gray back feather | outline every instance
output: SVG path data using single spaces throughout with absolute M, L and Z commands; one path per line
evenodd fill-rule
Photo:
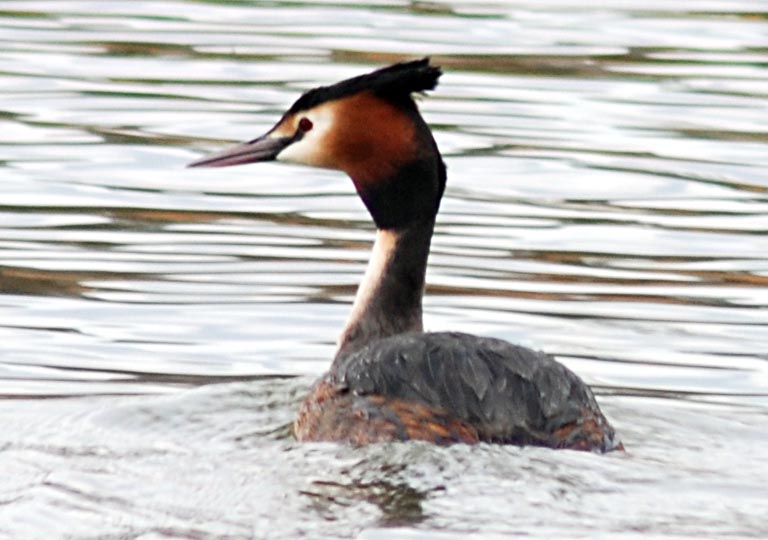
M 483 440 L 506 441 L 535 439 L 560 427 L 578 420 L 584 409 L 599 410 L 590 390 L 577 376 L 545 354 L 499 340 L 458 333 L 407 333 L 375 341 L 349 355 L 337 358 L 330 374 L 342 388 L 359 395 L 381 394 L 388 397 L 421 403 L 441 410 L 468 422 L 477 428 Z

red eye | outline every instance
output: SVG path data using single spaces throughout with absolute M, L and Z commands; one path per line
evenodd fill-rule
M 313 128 L 313 124 L 312 121 L 305 117 L 304 117 L 300 119 L 298 126 L 299 130 L 303 132 L 307 132 L 311 130 Z

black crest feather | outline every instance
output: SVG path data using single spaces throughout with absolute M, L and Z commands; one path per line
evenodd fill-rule
M 419 60 L 399 63 L 328 86 L 319 87 L 305 93 L 292 105 L 287 114 L 291 114 L 310 109 L 322 103 L 350 96 L 363 91 L 371 91 L 383 99 L 403 103 L 412 103 L 411 94 L 434 89 L 442 72 L 439 67 L 430 65 L 430 58 L 424 58 Z

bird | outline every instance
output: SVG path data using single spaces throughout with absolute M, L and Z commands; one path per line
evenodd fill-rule
M 624 449 L 612 426 L 602 413 L 590 388 L 573 372 L 547 354 L 499 339 L 451 331 L 429 332 L 424 330 L 422 300 L 425 288 L 425 274 L 436 218 L 446 185 L 446 166 L 431 131 L 413 97 L 435 89 L 443 70 L 425 58 L 395 64 L 327 86 L 317 87 L 302 94 L 265 135 L 191 162 L 188 167 L 222 167 L 274 160 L 346 172 L 377 228 L 368 266 L 359 286 L 329 371 L 312 386 L 293 424 L 293 435 L 300 441 L 329 441 L 356 445 L 415 440 L 441 445 L 486 443 L 582 450 L 600 453 Z

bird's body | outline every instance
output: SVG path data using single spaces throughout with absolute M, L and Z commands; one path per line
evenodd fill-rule
M 561 448 L 608 450 L 615 446 L 613 431 L 601 413 L 588 387 L 574 374 L 548 356 L 501 340 L 459 333 L 423 333 L 413 332 L 375 340 L 355 352 L 337 357 L 331 369 L 314 387 L 301 409 L 295 428 L 298 438 L 309 440 L 345 440 L 358 443 L 387 440 L 426 440 L 442 444 L 457 442 L 488 442 Z
M 428 254 L 436 216 L 446 181 L 445 167 L 431 133 L 410 95 L 435 88 L 441 72 L 426 59 L 392 66 L 303 94 L 267 135 L 196 162 L 192 166 L 223 166 L 275 159 L 341 170 L 348 173 L 378 228 L 373 252 L 329 372 L 319 380 L 303 403 L 293 429 L 298 439 L 311 441 L 332 440 L 358 444 L 400 440 L 427 440 L 438 444 L 488 442 L 601 451 L 619 448 L 612 428 L 601 412 L 589 388 L 580 378 L 547 355 L 500 340 L 459 333 L 424 333 L 422 321 L 422 300 Z

